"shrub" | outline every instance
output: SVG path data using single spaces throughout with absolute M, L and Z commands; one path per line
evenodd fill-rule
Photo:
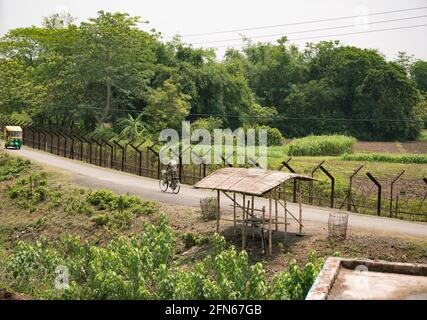
M 123 237 L 116 238 L 105 247 L 97 247 L 86 242 L 82 243 L 78 238 L 64 238 L 56 248 L 48 248 L 38 244 L 27 244 L 20 242 L 14 253 L 8 257 L 5 266 L 10 285 L 21 292 L 38 297 L 74 299 L 287 299 L 303 299 L 311 286 L 323 263 L 323 259 L 317 259 L 314 254 L 310 254 L 309 261 L 302 269 L 293 261 L 289 266 L 289 270 L 276 275 L 272 281 L 268 281 L 261 262 L 251 266 L 246 251 L 238 252 L 234 246 L 226 248 L 225 239 L 217 234 L 213 237 L 210 253 L 204 258 L 184 269 L 179 269 L 173 262 L 173 253 L 175 245 L 173 234 L 167 224 L 164 215 L 161 215 L 159 226 L 145 224 L 143 232 L 128 239 Z M 69 271 L 69 289 L 53 292 L 52 285 L 55 275 L 53 271 L 57 265 L 65 265 Z
M 107 225 L 110 220 L 109 216 L 106 214 L 99 214 L 94 216 L 90 219 L 98 226 L 103 226 Z
M 151 215 L 157 212 L 158 212 L 158 207 L 157 202 L 140 200 L 140 203 L 136 204 L 131 207 L 130 211 L 137 216 L 144 215 Z
M 271 298 L 281 300 L 285 299 L 296 300 L 303 300 L 306 296 L 322 267 L 324 263 L 324 259 L 320 258 L 317 258 L 315 251 L 311 251 L 309 255 L 308 263 L 307 263 L 302 270 L 298 265 L 294 259 L 289 264 L 287 272 L 280 273 L 274 277 L 273 281 Z
M 46 198 L 48 194 L 48 188 L 44 185 L 42 185 L 35 188 L 33 196 L 33 201 L 34 203 L 38 203 L 43 202 Z
M 114 230 L 118 231 L 127 229 L 131 226 L 135 219 L 135 215 L 129 211 L 116 211 L 110 214 L 107 213 L 95 215 L 91 220 L 98 226 L 105 226 L 110 230 Z
M 49 190 L 47 186 L 46 177 L 46 173 L 39 173 L 41 174 L 36 174 L 29 177 L 21 178 L 16 181 L 14 186 L 8 188 L 8 194 L 11 199 L 17 199 L 19 203 L 23 205 L 23 207 L 28 207 L 27 201 L 31 201 L 34 205 L 44 201 L 47 197 L 49 193 Z
M 263 129 L 263 130 L 267 130 L 267 146 L 271 146 L 282 145 L 284 141 L 284 138 L 281 133 L 279 129 L 275 128 L 265 125 L 260 125 L 255 127 L 256 135 L 255 139 L 257 144 L 259 144 L 259 131 Z
M 332 135 L 328 136 L 326 135 L 324 136 L 310 136 L 293 140 L 293 141 L 286 146 L 287 152 L 289 156 L 336 156 L 351 152 L 353 151 L 353 147 L 357 140 L 355 138 L 346 136 L 338 135 Z
M 18 177 L 26 171 L 31 167 L 30 161 L 17 157 L 18 158 L 11 157 L 5 153 L 0 156 L 0 181 L 4 181 L 13 179 Z
M 112 230 L 125 230 L 131 227 L 131 226 L 135 219 L 135 215 L 132 212 L 128 211 L 116 211 L 111 214 L 108 221 L 107 226 L 108 227 Z
M 217 198 L 215 197 L 206 197 L 208 198 L 204 198 L 200 199 L 201 215 L 203 220 L 207 221 L 211 220 L 215 220 L 217 216 Z
M 79 214 L 92 215 L 94 212 L 93 208 L 87 203 L 86 199 L 80 196 L 73 196 L 68 199 L 67 199 L 65 207 L 64 206 L 64 211 L 71 214 L 75 214 L 75 213 Z
M 346 154 L 342 156 L 342 159 L 348 161 L 358 161 L 379 162 L 399 163 L 414 164 L 427 164 L 427 155 L 423 154 L 387 154 L 365 153 L 360 153 L 356 154 Z
M 117 195 L 113 192 L 109 190 L 105 190 L 101 189 L 99 190 L 93 191 L 89 193 L 86 197 L 87 201 L 92 205 L 96 207 L 100 210 L 104 210 L 110 208 L 112 204 L 112 202 L 116 200 L 117 199 Z
M 215 117 L 209 117 L 207 118 L 201 118 L 195 121 L 191 124 L 191 130 L 202 129 L 204 129 L 208 130 L 212 135 L 214 131 L 214 129 L 219 129 L 223 128 L 223 123 L 222 119 Z
M 185 248 L 190 248 L 194 246 L 198 246 L 203 244 L 207 242 L 207 240 L 209 239 L 202 235 L 191 232 L 187 232 L 183 234 L 182 233 L 181 237 L 184 242 Z

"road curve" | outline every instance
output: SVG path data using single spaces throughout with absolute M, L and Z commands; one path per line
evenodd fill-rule
M 164 193 L 159 190 L 158 180 L 138 176 L 111 169 L 98 167 L 81 161 L 68 159 L 45 152 L 26 148 L 19 150 L 6 150 L 9 154 L 23 157 L 43 165 L 46 165 L 72 174 L 74 182 L 81 185 L 92 188 L 107 188 L 119 193 L 125 193 L 136 194 L 143 198 L 168 203 L 195 207 L 199 206 L 199 199 L 203 197 L 213 195 L 212 191 L 196 189 L 191 186 L 186 185 L 182 185 L 180 193 L 177 195 L 170 193 Z M 392 236 L 422 238 L 427 240 L 427 223 L 420 223 L 367 215 L 353 213 L 349 213 L 349 225 L 351 229 L 361 230 L 379 235 L 379 234 Z M 303 218 L 306 223 L 315 224 L 322 228 L 326 227 L 329 215 L 329 212 L 333 209 L 303 205 Z M 230 202 L 222 196 L 222 208 L 229 208 Z M 299 208 L 294 204 L 288 204 L 290 211 L 296 214 Z M 259 207 L 268 205 L 267 201 L 260 199 L 256 205 Z

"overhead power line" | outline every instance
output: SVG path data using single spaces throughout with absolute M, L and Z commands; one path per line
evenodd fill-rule
M 288 36 L 286 35 L 305 33 L 332 30 L 354 27 L 356 26 L 354 24 L 344 25 L 339 26 L 322 28 L 306 30 L 287 32 L 278 33 L 274 34 L 262 35 L 251 36 L 250 39 L 283 36 Z M 423 18 L 427 17 L 427 15 L 422 15 L 418 16 L 408 17 L 395 19 L 383 20 L 374 22 L 370 22 L 369 25 L 381 24 L 385 23 L 401 21 L 408 20 Z M 192 43 L 194 45 L 225 42 L 242 40 L 242 38 L 234 38 L 232 39 L 215 40 Z
M 182 37 L 193 37 L 211 35 L 238 32 L 255 30 L 275 28 L 289 26 L 301 25 L 308 24 L 324 22 L 342 20 L 356 18 L 360 17 L 360 15 L 352 15 L 350 16 L 346 16 L 331 18 L 322 19 L 305 21 L 289 23 L 284 24 L 268 25 L 264 26 L 250 27 L 235 29 L 217 31 L 200 33 L 190 34 L 180 36 Z M 385 11 L 367 14 L 363 16 L 376 16 L 380 15 L 396 13 L 412 11 L 427 9 L 427 5 L 422 7 L 410 8 L 397 10 Z
M 298 121 L 302 120 L 317 121 L 331 121 L 354 122 L 390 122 L 394 123 L 409 122 L 418 122 L 417 120 L 409 119 L 401 118 L 403 119 L 389 119 L 385 118 L 383 119 L 361 118 L 334 118 L 330 117 L 326 118 L 322 118 L 310 116 L 305 117 L 303 116 L 297 117 L 277 116 L 273 117 L 269 116 L 244 116 L 232 114 L 214 113 L 192 113 L 187 116 L 200 117 L 225 117 L 229 118 L 252 119 L 258 119 L 281 120 L 294 120 Z M 138 110 L 113 108 L 109 110 L 116 112 L 131 113 L 139 114 L 143 112 Z M 81 109 L 104 110 L 104 108 L 100 107 L 79 106 L 75 108 Z M 173 115 L 176 113 L 170 112 L 164 112 L 167 114 Z
M 287 39 L 290 41 L 296 41 L 307 40 L 323 38 L 330 38 L 350 35 L 363 34 L 379 32 L 398 30 L 408 29 L 415 28 L 423 27 L 427 26 L 427 24 L 417 24 L 419 25 L 406 26 L 390 28 L 371 30 L 362 31 L 354 32 L 343 33 L 324 35 L 306 37 L 298 38 L 293 38 Z M 232 45 L 227 45 L 215 46 L 207 47 L 205 48 L 212 49 L 224 48 L 233 47 L 241 47 L 245 45 L 243 44 L 230 44 Z

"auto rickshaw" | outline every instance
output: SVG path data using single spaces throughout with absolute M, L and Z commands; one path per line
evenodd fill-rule
M 5 126 L 5 137 L 6 139 L 5 146 L 3 147 L 7 148 L 11 147 L 19 150 L 21 147 L 23 143 L 23 131 L 21 127 L 19 126 Z

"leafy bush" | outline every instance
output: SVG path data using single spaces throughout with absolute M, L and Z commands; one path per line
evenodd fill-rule
M 119 231 L 128 229 L 131 226 L 135 219 L 135 215 L 129 211 L 115 211 L 110 214 L 106 213 L 100 214 L 93 216 L 91 220 L 98 226 L 104 226 L 111 230 Z
M 153 201 L 149 201 L 141 200 L 138 198 L 139 199 L 139 203 L 134 204 L 130 209 L 131 212 L 137 216 L 144 215 L 151 215 L 157 212 L 159 208 L 157 203 Z
M 214 130 L 223 128 L 223 123 L 222 119 L 215 117 L 209 117 L 207 118 L 201 118 L 195 121 L 191 124 L 191 130 L 201 129 L 205 129 L 209 131 L 212 135 L 214 131 Z
M 94 206 L 98 209 L 100 210 L 104 210 L 110 208 L 111 208 L 111 204 L 116 200 L 117 196 L 115 193 L 109 190 L 100 189 L 100 190 L 93 191 L 88 194 L 86 198 L 89 203 Z
M 427 155 L 423 154 L 388 154 L 366 153 L 359 153 L 355 154 L 346 154 L 342 156 L 342 159 L 348 161 L 358 161 L 379 162 L 397 163 L 416 164 L 427 164 Z
M 122 195 L 118 195 L 113 192 L 109 190 L 97 190 L 89 193 L 86 198 L 87 202 L 92 205 L 99 210 L 104 210 L 109 209 L 122 211 L 126 209 L 130 209 L 134 214 L 139 215 L 148 215 L 157 212 L 158 208 L 157 204 L 152 201 L 146 201 L 141 199 L 137 196 L 133 195 L 131 196 L 127 194 Z
M 100 226 L 104 226 L 108 224 L 110 220 L 109 216 L 108 215 L 104 213 L 105 214 L 99 214 L 92 217 L 91 219 L 96 225 Z
M 215 197 L 206 197 L 208 198 L 204 198 L 200 199 L 201 215 L 203 220 L 207 221 L 211 220 L 215 220 L 217 216 L 217 198 Z
M 284 138 L 281 133 L 279 129 L 275 128 L 265 125 L 260 125 L 255 127 L 256 136 L 255 137 L 256 143 L 259 144 L 259 131 L 262 130 L 267 130 L 267 146 L 273 146 L 282 145 L 284 141 Z
M 298 265 L 295 260 L 291 261 L 288 267 L 288 272 L 280 273 L 273 279 L 273 291 L 272 298 L 281 300 L 285 299 L 298 300 L 303 300 L 306 296 L 322 267 L 324 262 L 324 259 L 318 259 L 314 251 L 309 254 L 308 262 L 302 270 Z
M 31 164 L 29 160 L 24 160 L 21 158 L 10 157 L 9 155 L 5 154 L 0 154 L 0 181 L 10 180 L 14 178 L 18 177 L 30 168 Z
M 187 232 L 183 234 L 182 233 L 181 237 L 184 242 L 185 248 L 190 248 L 194 246 L 198 246 L 203 244 L 207 242 L 209 240 L 205 236 L 191 232 Z
M 64 209 L 65 212 L 72 214 L 79 214 L 92 215 L 94 212 L 93 208 L 89 205 L 84 197 L 80 196 L 73 196 L 68 199 L 67 200 Z
M 355 138 L 346 136 L 338 135 L 327 135 L 323 136 L 310 136 L 293 140 L 293 141 L 286 146 L 287 152 L 289 156 L 336 156 L 352 152 L 353 147 L 357 140 Z
M 63 239 L 56 249 L 43 247 L 40 243 L 28 244 L 20 242 L 14 253 L 10 255 L 6 262 L 5 269 L 7 273 L 8 284 L 22 292 L 38 297 L 73 299 L 303 299 L 311 286 L 323 263 L 323 259 L 317 259 L 314 254 L 310 255 L 308 262 L 302 270 L 295 262 L 291 263 L 287 272 L 279 273 L 269 282 L 261 262 L 251 266 L 246 251 L 238 252 L 234 246 L 227 248 L 224 238 L 215 233 L 212 240 L 210 255 L 184 269 L 180 269 L 173 261 L 173 253 L 175 246 L 173 234 L 166 222 L 165 216 L 161 215 L 159 225 L 146 224 L 143 232 L 128 239 L 122 237 L 115 239 L 105 247 L 97 247 L 86 242 L 82 243 L 78 238 Z M 65 265 L 69 271 L 69 288 L 62 291 L 54 291 L 52 287 L 55 274 L 55 268 L 59 265 Z
M 41 202 L 45 201 L 49 193 L 49 190 L 47 186 L 46 173 L 42 172 L 27 177 L 21 178 L 16 181 L 14 186 L 8 187 L 8 194 L 11 199 L 15 199 L 19 200 L 18 203 L 23 205 L 23 207 L 28 207 L 27 203 L 29 200 L 33 204 L 37 204 Z

